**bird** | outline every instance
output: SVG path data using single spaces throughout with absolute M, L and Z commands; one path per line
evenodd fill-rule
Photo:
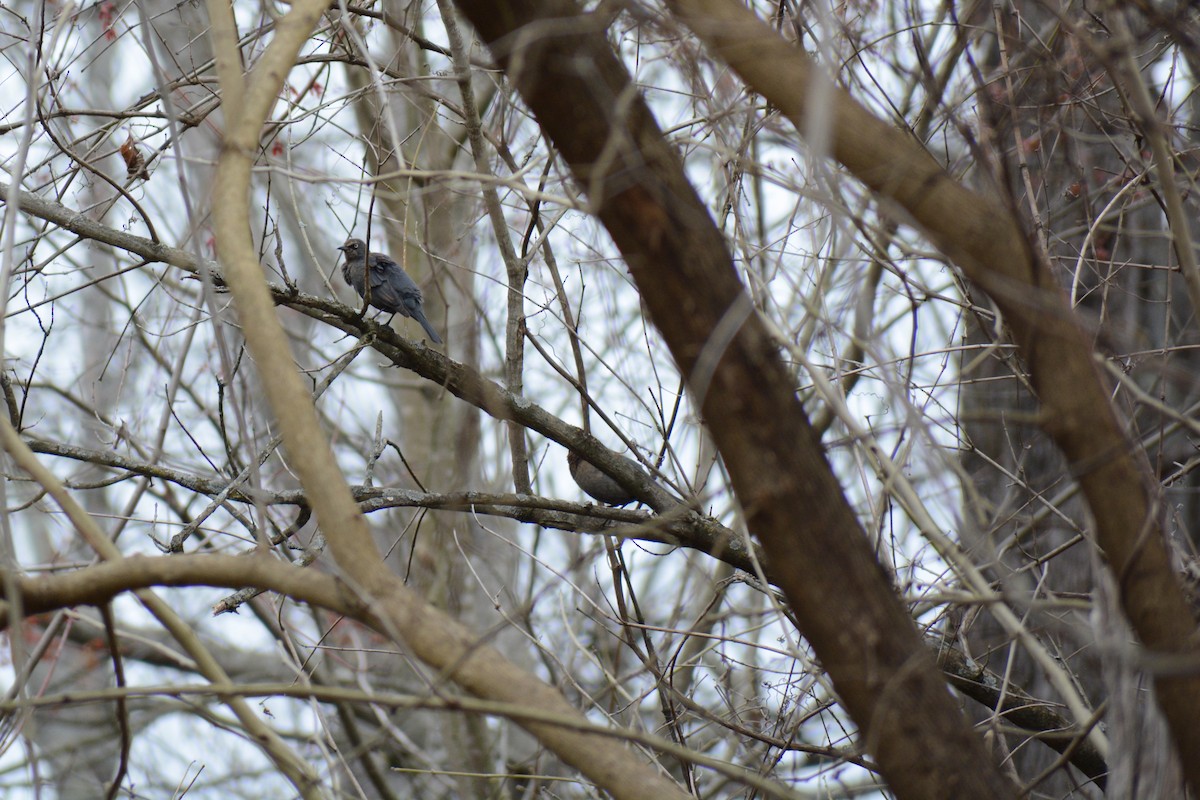
M 585 461 L 574 451 L 568 451 L 567 460 L 571 476 L 580 488 L 588 495 L 599 502 L 614 506 L 623 506 L 635 501 L 635 497 L 609 476 L 590 463 Z M 620 456 L 627 464 L 640 471 L 640 466 L 627 457 Z
M 378 309 L 411 318 L 417 321 L 436 345 L 443 341 L 422 311 L 423 296 L 420 289 L 399 264 L 383 253 L 369 252 L 366 243 L 358 238 L 349 238 L 339 249 L 346 258 L 341 270 L 344 280 L 362 297 L 365 293 L 364 276 L 368 260 L 370 265 L 370 304 Z

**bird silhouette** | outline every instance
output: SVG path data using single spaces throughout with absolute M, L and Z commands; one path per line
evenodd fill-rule
M 421 290 L 401 266 L 384 253 L 368 252 L 366 243 L 359 239 L 350 238 L 339 248 L 346 258 L 341 270 L 345 282 L 354 288 L 361 298 L 365 296 L 366 286 L 365 275 L 370 274 L 369 304 L 375 308 L 414 319 L 420 324 L 433 342 L 439 345 L 443 341 L 425 315 L 422 308 L 423 298 Z
M 614 506 L 624 506 L 637 499 L 612 478 L 590 463 L 583 460 L 575 451 L 568 451 L 567 460 L 570 473 L 575 482 L 587 495 L 600 502 Z M 641 472 L 640 466 L 627 457 L 619 456 L 627 463 Z

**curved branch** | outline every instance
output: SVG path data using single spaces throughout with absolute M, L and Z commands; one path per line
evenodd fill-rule
M 772 559 L 791 608 L 892 790 L 900 797 L 1009 798 L 1014 791 L 954 703 L 909 614 L 895 594 L 796 397 L 793 376 L 739 280 L 724 238 L 685 174 L 677 149 L 666 140 L 633 80 L 607 40 L 602 15 L 585 13 L 574 0 L 457 0 L 549 137 L 554 142 L 624 257 L 648 311 L 677 363 L 722 455 L 751 530 Z
M 292 599 L 362 620 L 368 609 L 338 578 L 310 569 L 303 569 L 274 558 L 256 555 L 230 556 L 229 555 L 134 556 L 105 562 L 60 574 L 35 577 L 16 576 L 15 585 L 20 593 L 23 613 L 31 615 L 78 605 L 104 605 L 121 593 L 163 586 L 177 587 L 204 586 L 232 589 L 251 587 L 279 593 Z M 0 613 L 8 615 L 8 603 L 0 601 Z M 7 615 L 0 625 L 7 627 Z
M 585 721 L 585 717 L 560 692 L 520 667 L 448 614 L 429 605 L 388 570 L 334 458 L 330 442 L 321 427 L 310 393 L 296 368 L 247 228 L 251 168 L 262 126 L 299 51 L 327 4 L 327 0 L 295 0 L 289 13 L 278 23 L 276 34 L 247 79 L 240 118 L 231 122 L 217 167 L 214 188 L 213 218 L 217 247 L 239 314 L 244 336 L 295 471 L 306 491 L 331 553 L 348 581 L 370 601 L 389 636 L 409 647 L 416 656 L 471 693 L 486 699 L 523 705 L 556 718 Z M 573 731 L 556 724 L 522 721 L 523 725 L 552 751 L 618 798 L 688 798 L 685 792 L 623 744 L 595 734 Z
M 744 6 L 729 0 L 672 0 L 669 4 L 701 39 L 754 89 L 779 108 L 802 133 L 815 114 L 828 123 L 833 156 L 868 186 L 906 209 L 938 248 L 990 295 L 1004 314 L 1042 405 L 1041 424 L 1067 459 L 1092 511 L 1097 543 L 1114 574 L 1125 613 L 1145 647 L 1171 654 L 1196 654 L 1200 638 L 1183 586 L 1172 568 L 1164 532 L 1165 515 L 1154 488 L 1157 483 L 1141 449 L 1128 438 L 1106 382 L 1095 361 L 1090 338 L 1043 259 L 1034 252 L 1017 219 L 1004 206 L 957 183 L 910 135 L 875 117 L 842 89 L 827 85 L 828 101 L 815 108 L 810 92 L 815 81 L 827 81 L 803 51 L 790 44 Z M 1200 790 L 1200 676 L 1155 676 L 1154 687 L 1191 788 Z

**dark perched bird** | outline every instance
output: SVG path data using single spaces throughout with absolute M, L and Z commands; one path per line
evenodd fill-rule
M 590 463 L 581 459 L 579 455 L 572 451 L 568 451 L 567 460 L 572 477 L 580 488 L 593 499 L 612 506 L 623 506 L 635 501 L 635 497 L 609 476 Z M 641 467 L 631 460 L 622 456 L 623 460 L 640 471 Z
M 419 288 L 398 263 L 383 253 L 370 252 L 369 256 L 370 290 L 370 305 L 381 310 L 411 318 L 419 323 L 434 343 L 441 344 L 442 340 L 424 314 L 422 308 L 423 297 Z M 353 287 L 361 298 L 365 293 L 364 275 L 366 271 L 367 245 L 360 239 L 350 238 L 339 248 L 346 257 L 341 271 L 345 282 Z

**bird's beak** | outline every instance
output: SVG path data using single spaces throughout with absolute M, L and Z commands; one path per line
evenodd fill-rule
M 351 246 L 347 244 L 343 244 L 345 245 L 340 246 L 336 249 L 343 252 L 343 253 Z

